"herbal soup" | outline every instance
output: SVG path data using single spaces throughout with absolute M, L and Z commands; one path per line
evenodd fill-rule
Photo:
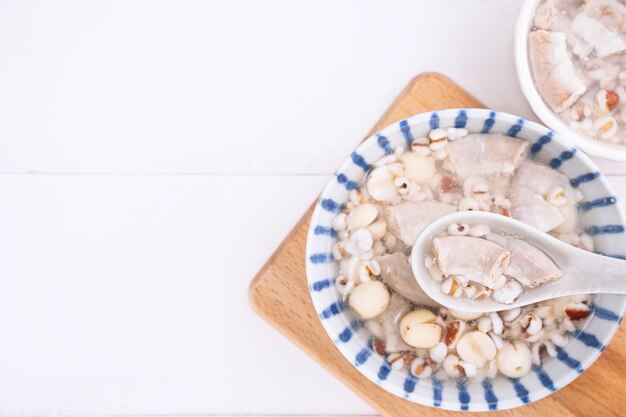
M 384 356 L 394 371 L 407 367 L 415 377 L 425 377 L 435 373 L 441 376 L 475 378 L 492 377 L 499 373 L 509 377 L 520 377 L 528 373 L 532 365 L 557 355 L 557 347 L 568 345 L 571 333 L 590 313 L 590 295 L 563 297 L 523 307 L 487 314 L 459 312 L 443 308 L 426 295 L 415 280 L 408 259 L 412 244 L 424 226 L 443 215 L 462 210 L 482 210 L 513 217 L 571 244 L 589 250 L 593 249 L 593 240 L 578 227 L 577 204 L 583 197 L 562 174 L 546 166 L 526 159 L 528 145 L 526 141 L 496 134 L 470 134 L 464 129 L 433 129 L 428 136 L 414 140 L 411 149 L 397 148 L 390 154 L 377 161 L 359 189 L 351 191 L 350 198 L 332 224 L 339 237 L 332 254 L 340 263 L 340 273 L 335 282 L 336 288 L 355 315 L 365 322 L 373 337 L 372 344 L 375 351 Z M 426 260 L 432 281 L 448 294 L 473 298 L 495 296 L 502 302 L 510 302 L 525 288 L 558 278 L 560 271 L 545 263 L 545 259 L 528 259 L 529 264 L 507 275 L 500 272 L 491 280 L 470 279 L 459 270 L 441 270 L 451 264 L 442 252 L 434 252 Z M 502 247 L 516 242 L 489 242 L 490 231 L 485 225 L 457 225 L 448 230 L 448 238 L 469 237 Z M 467 256 L 478 255 L 481 249 L 469 244 Z
M 626 6 L 617 0 L 545 0 L 537 9 L 534 19 L 534 25 L 529 34 L 529 57 L 535 85 L 543 99 L 560 118 L 578 132 L 588 137 L 616 144 L 624 144 L 626 140 L 626 54 Z

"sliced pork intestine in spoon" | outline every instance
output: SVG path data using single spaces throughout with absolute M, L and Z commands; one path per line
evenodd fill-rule
M 587 87 L 575 71 L 573 63 L 567 51 L 566 33 L 537 30 L 529 33 L 529 48 L 530 64 L 536 86 L 542 97 L 553 110 L 558 113 L 569 107 L 586 91 Z
M 504 274 L 514 278 L 527 287 L 533 288 L 548 282 L 559 278 L 563 275 L 563 271 L 557 266 L 547 254 L 531 244 L 520 239 L 491 233 L 485 238 L 507 249 L 510 253 L 510 261 L 504 270 Z
M 447 276 L 454 276 L 466 286 L 471 281 L 483 285 L 488 288 L 493 288 L 495 280 L 502 274 L 509 262 L 510 252 L 503 247 L 493 242 L 480 238 L 468 236 L 445 236 L 432 238 L 438 264 L 443 274 Z

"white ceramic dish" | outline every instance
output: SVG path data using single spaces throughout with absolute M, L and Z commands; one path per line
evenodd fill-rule
M 364 375 L 382 388 L 396 395 L 421 404 L 448 409 L 478 411 L 513 408 L 538 400 L 570 383 L 597 359 L 617 330 L 626 306 L 626 296 L 604 294 L 594 296 L 593 313 L 581 329 L 572 335 L 572 342 L 564 348 L 559 348 L 558 358 L 547 360 L 522 378 L 511 379 L 501 376 L 491 379 L 465 381 L 461 380 L 431 378 L 417 379 L 405 370 L 392 372 L 385 358 L 372 351 L 371 334 L 344 304 L 333 283 L 339 269 L 331 253 L 337 238 L 331 226 L 332 221 L 349 197 L 349 190 L 354 189 L 364 179 L 374 162 L 400 145 L 405 146 L 416 137 L 422 136 L 435 127 L 464 127 L 471 132 L 495 132 L 530 141 L 529 158 L 545 163 L 568 177 L 571 184 L 583 193 L 584 199 L 579 205 L 580 223 L 593 237 L 597 252 L 622 258 L 626 257 L 625 219 L 611 186 L 588 157 L 570 146 L 562 137 L 540 125 L 512 115 L 483 109 L 461 109 L 419 114 L 390 126 L 363 142 L 338 169 L 336 174 L 323 191 L 311 219 L 306 248 L 306 273 L 313 304 L 325 330 L 343 356 Z
M 577 132 L 560 119 L 549 107 L 536 89 L 531 72 L 528 57 L 528 34 L 531 27 L 536 9 L 543 0 L 524 0 L 518 18 L 515 31 L 515 56 L 518 79 L 522 90 L 534 113 L 550 128 L 561 135 L 564 139 L 592 155 L 618 161 L 626 161 L 626 145 L 616 145 L 589 138 Z

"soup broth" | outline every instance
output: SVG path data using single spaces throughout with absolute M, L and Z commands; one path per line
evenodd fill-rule
M 544 100 L 555 113 L 575 130 L 588 137 L 615 144 L 624 144 L 626 140 L 626 48 L 626 6 L 619 0 L 545 0 L 537 9 L 529 36 L 529 56 L 531 69 L 536 87 Z
M 351 191 L 349 199 L 332 223 L 339 239 L 332 250 L 341 270 L 335 281 L 336 289 L 355 315 L 363 321 L 372 334 L 372 345 L 377 354 L 383 355 L 393 369 L 408 368 L 418 379 L 435 373 L 442 377 L 477 378 L 502 374 L 509 377 L 520 377 L 528 373 L 532 365 L 557 355 L 557 348 L 568 344 L 570 335 L 590 313 L 590 295 L 565 297 L 497 313 L 479 314 L 448 310 L 430 299 L 417 284 L 409 263 L 408 255 L 417 236 L 426 225 L 443 215 L 462 210 L 482 210 L 513 217 L 578 247 L 593 251 L 593 240 L 578 227 L 577 203 L 584 198 L 561 173 L 544 165 L 525 159 L 529 145 L 526 141 L 497 134 L 470 134 L 464 129 L 433 129 L 427 136 L 415 139 L 410 149 L 399 147 L 376 162 L 359 188 Z M 459 285 L 457 271 L 451 276 L 444 276 L 438 253 L 425 259 L 433 282 L 448 293 L 473 297 L 490 296 L 493 290 L 484 285 Z M 490 233 L 483 225 L 457 225 L 448 231 L 449 237 L 466 236 L 481 240 Z M 509 280 L 504 284 L 524 286 L 518 278 Z M 470 247 L 468 257 L 478 255 Z

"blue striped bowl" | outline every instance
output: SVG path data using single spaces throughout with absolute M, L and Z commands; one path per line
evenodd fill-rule
M 547 128 L 512 115 L 481 109 L 456 109 L 420 114 L 390 126 L 363 142 L 339 168 L 334 178 L 325 188 L 314 211 L 308 235 L 306 251 L 306 272 L 313 304 L 324 328 L 339 350 L 362 374 L 384 389 L 398 396 L 420 404 L 452 410 L 478 411 L 513 408 L 538 400 L 567 385 L 591 365 L 605 348 L 617 330 L 626 306 L 626 296 L 601 295 L 595 296 L 592 315 L 582 329 L 573 334 L 573 340 L 567 347 L 558 350 L 558 358 L 547 360 L 523 378 L 511 379 L 500 376 L 493 379 L 467 382 L 460 380 L 430 378 L 423 380 L 414 378 L 406 371 L 392 371 L 382 357 L 374 353 L 370 344 L 371 335 L 343 304 L 334 286 L 334 278 L 339 271 L 330 251 L 337 238 L 331 227 L 332 220 L 348 197 L 349 190 L 356 188 L 371 168 L 372 163 L 400 145 L 409 145 L 414 137 L 423 136 L 431 129 L 439 127 L 465 127 L 471 132 L 497 132 L 513 137 L 525 139 L 531 143 L 529 158 L 543 162 L 569 177 L 572 185 L 584 193 L 584 200 L 579 204 L 580 222 L 593 237 L 597 252 L 620 258 L 626 256 L 626 238 L 624 232 L 624 214 L 618 205 L 614 191 L 589 158 Z

